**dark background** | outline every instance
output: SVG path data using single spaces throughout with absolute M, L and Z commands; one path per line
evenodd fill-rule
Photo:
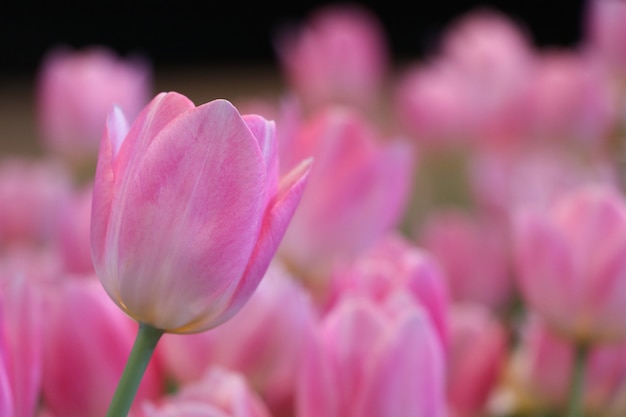
M 206 1 L 172 0 L 119 1 L 47 2 L 26 1 L 0 9 L 0 75 L 15 74 L 33 74 L 43 54 L 51 47 L 61 44 L 78 47 L 96 44 L 108 45 L 122 54 L 139 53 L 148 57 L 157 68 L 194 65 L 276 65 L 272 39 L 277 30 L 284 25 L 303 21 L 314 9 L 333 2 L 293 1 L 284 4 L 258 1 L 251 3 L 234 0 Z M 431 0 L 427 1 L 365 1 L 359 2 L 378 16 L 386 32 L 393 60 L 413 59 L 427 54 L 442 31 L 456 18 L 467 12 L 483 7 L 500 11 L 527 27 L 536 46 L 571 46 L 579 42 L 582 32 L 585 1 L 556 0 L 536 1 L 521 0 L 461 1 Z

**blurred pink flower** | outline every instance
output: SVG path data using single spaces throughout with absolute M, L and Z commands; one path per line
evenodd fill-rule
M 46 53 L 41 61 L 36 86 L 37 114 L 41 139 L 47 150 L 64 156 L 79 157 L 95 157 L 108 114 L 114 105 L 119 106 L 129 118 L 133 119 L 148 102 L 152 93 L 152 70 L 147 60 L 139 57 L 129 58 L 122 58 L 114 51 L 104 46 L 93 46 L 81 49 L 73 49 L 66 47 L 56 47 Z
M 455 144 L 487 140 L 507 141 L 518 138 L 525 125 L 524 112 L 528 104 L 527 93 L 532 77 L 534 54 L 530 38 L 522 26 L 505 15 L 490 9 L 479 9 L 466 14 L 448 26 L 435 53 L 425 61 L 415 62 L 404 71 L 396 82 L 394 89 L 397 116 L 405 128 L 417 138 L 429 144 Z
M 0 161 L 0 227 L 0 244 L 6 247 L 15 244 L 39 245 L 49 240 L 53 229 L 54 214 L 61 203 L 71 191 L 72 180 L 65 168 L 52 160 L 30 158 L 15 156 L 9 156 Z
M 451 416 L 460 417 L 480 416 L 485 413 L 490 397 L 501 382 L 507 359 L 509 345 L 505 326 L 489 309 L 482 305 L 471 303 L 456 303 L 451 306 L 450 321 L 451 347 L 448 354 L 447 361 L 448 370 L 447 379 L 448 398 Z
M 54 287 L 50 287 L 45 294 L 45 318 L 43 364 L 43 401 L 53 414 L 66 417 L 105 416 L 107 409 L 119 380 L 134 341 L 138 325 L 120 311 L 109 299 L 95 276 L 87 278 L 75 279 L 68 277 Z M 142 381 L 137 396 L 137 403 L 145 399 L 155 399 L 161 395 L 164 382 L 156 362 L 151 362 Z
M 289 85 L 303 101 L 307 109 L 314 109 L 330 103 L 340 103 L 352 105 L 358 108 L 371 111 L 378 103 L 390 64 L 390 60 L 386 36 L 378 17 L 361 5 L 327 5 L 316 10 L 303 22 L 278 32 L 275 41 L 275 48 L 282 71 Z
M 449 336 L 448 312 L 450 306 L 447 283 L 443 272 L 438 262 L 427 251 L 415 246 L 399 234 L 392 233 L 379 239 L 372 248 L 360 256 L 351 264 L 343 268 L 339 268 L 333 273 L 331 306 L 341 302 L 343 297 L 363 296 L 383 306 L 399 290 L 406 291 L 424 310 L 431 320 L 442 345 L 447 348 Z
M 506 225 L 493 220 L 489 217 L 475 213 L 473 214 L 456 209 L 447 209 L 441 208 L 428 215 L 416 235 L 416 240 L 437 259 L 441 266 L 453 302 L 474 302 L 488 307 L 494 311 L 503 311 L 513 299 L 514 291 L 513 273 L 510 256 L 510 245 Z
M 429 318 L 407 294 L 398 291 L 383 307 L 364 297 L 346 297 L 321 321 L 314 343 L 310 345 L 300 372 L 300 380 L 297 389 L 297 416 L 302 417 L 383 417 L 394 416 L 415 417 L 439 417 L 445 415 L 445 362 L 442 347 Z
M 261 399 L 251 388 L 244 377 L 237 373 L 215 366 L 207 370 L 199 380 L 182 386 L 180 390 L 169 397 L 164 397 L 156 402 L 144 402 L 142 412 L 132 417 L 270 417 L 271 414 Z
M 583 18 L 583 40 L 584 44 L 592 53 L 596 54 L 622 77 L 626 77 L 626 25 L 623 24 L 626 19 L 626 5 L 623 1 L 605 0 L 587 0 Z
M 513 212 L 523 207 L 541 208 L 550 205 L 557 196 L 587 182 L 599 182 L 618 185 L 618 173 L 614 164 L 606 158 L 588 158 L 584 160 L 561 146 L 556 148 L 537 147 L 533 149 L 519 149 L 514 152 L 497 152 L 487 151 L 474 153 L 468 163 L 468 170 L 470 193 L 480 210 L 497 219 L 508 222 Z
M 256 115 L 241 116 L 235 107 L 226 100 L 216 100 L 197 107 L 185 96 L 175 93 L 163 93 L 156 96 L 140 114 L 129 130 L 123 114 L 117 109 L 111 113 L 101 146 L 94 185 L 91 228 L 91 249 L 96 272 L 106 290 L 119 307 L 138 321 L 169 332 L 190 333 L 206 330 L 227 321 L 245 304 L 263 277 L 302 194 L 311 163 L 310 158 L 279 179 L 274 123 Z
M 9 277 L 1 277 L 0 290 L 0 415 L 15 417 L 34 417 L 39 406 L 43 367 L 43 336 L 42 332 L 45 324 L 42 308 L 42 301 L 39 293 L 29 280 L 18 273 Z
M 235 317 L 212 331 L 189 335 L 164 335 L 160 342 L 160 353 L 166 368 L 179 383 L 185 384 L 198 379 L 212 365 L 218 365 L 241 373 L 261 396 L 276 416 L 291 410 L 297 369 L 304 350 L 310 340 L 317 314 L 310 296 L 300 284 L 290 276 L 278 262 L 274 261 L 250 300 Z
M 514 248 L 518 282 L 524 299 L 530 309 L 542 317 L 557 331 L 580 343 L 625 339 L 626 333 L 626 203 L 622 194 L 618 189 L 604 184 L 586 184 L 561 196 L 546 210 L 521 210 L 516 217 L 514 227 Z
M 556 408 L 564 407 L 567 402 L 569 392 L 571 375 L 573 370 L 574 348 L 573 344 L 555 334 L 538 316 L 530 315 L 523 324 L 519 348 L 515 351 L 513 375 L 522 390 L 537 403 L 536 406 Z M 604 415 L 614 417 L 623 415 L 626 410 L 626 344 L 622 342 L 613 344 L 599 345 L 591 349 L 588 356 L 585 383 L 584 402 L 590 415 Z
M 530 96 L 530 104 L 528 111 L 530 136 L 543 140 L 556 141 L 564 141 L 574 144 L 580 144 L 597 148 L 605 146 L 616 125 L 617 109 L 617 92 L 608 73 L 602 65 L 590 55 L 579 52 L 560 50 L 550 50 L 538 55 Z
M 280 160 L 299 160 L 305 155 L 312 155 L 315 159 L 306 190 L 279 249 L 279 254 L 295 272 L 296 276 L 303 278 L 315 292 L 325 294 L 327 290 L 328 275 L 335 264 L 349 261 L 372 245 L 377 239 L 397 225 L 401 219 L 409 196 L 414 160 L 412 150 L 408 143 L 401 140 L 386 140 L 380 137 L 373 126 L 360 114 L 346 107 L 330 105 L 303 122 L 292 139 L 293 143 L 284 148 L 291 152 Z
M 90 249 L 90 233 L 91 215 L 92 195 L 93 189 L 92 184 L 88 184 L 79 189 L 71 191 L 60 203 L 55 217 L 54 228 L 51 240 L 57 250 L 65 271 L 71 274 L 81 274 L 92 275 L 94 271 Z

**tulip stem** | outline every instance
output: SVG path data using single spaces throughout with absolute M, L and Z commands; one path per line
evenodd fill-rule
M 575 347 L 575 354 L 573 368 L 572 378 L 570 382 L 570 388 L 568 410 L 567 417 L 583 417 L 583 411 L 584 382 L 586 370 L 586 365 L 589 349 L 587 344 L 583 343 L 578 343 Z
M 138 333 L 125 367 L 109 407 L 106 417 L 126 417 L 129 411 L 141 381 L 157 344 L 164 331 L 142 323 L 140 323 Z

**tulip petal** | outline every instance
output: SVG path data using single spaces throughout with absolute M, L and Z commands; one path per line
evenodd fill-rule
M 269 205 L 261 227 L 260 235 L 249 262 L 229 305 L 223 314 L 220 323 L 227 320 L 239 311 L 255 290 L 268 267 L 302 196 L 313 161 L 309 158 L 297 166 L 288 174 L 282 178 L 278 192 Z

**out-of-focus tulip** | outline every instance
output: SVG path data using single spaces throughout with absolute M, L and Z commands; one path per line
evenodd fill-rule
M 626 25 L 623 24 L 626 19 L 626 5 L 623 1 L 607 0 L 590 0 L 586 2 L 586 8 L 584 16 L 584 41 L 591 52 L 600 56 L 608 65 L 616 70 L 622 77 L 626 77 Z
M 431 145 L 452 144 L 456 145 L 470 141 L 495 140 L 499 141 L 517 139 L 526 122 L 523 118 L 525 108 L 528 104 L 527 91 L 532 78 L 534 57 L 529 38 L 520 25 L 505 16 L 492 10 L 478 10 L 461 17 L 450 26 L 441 40 L 441 46 L 427 63 L 419 62 L 409 66 L 397 81 L 394 89 L 396 114 L 404 127 L 421 141 Z
M 559 51 L 554 50 L 545 52 L 538 57 L 529 98 L 530 104 L 528 109 L 529 121 L 529 134 L 541 140 L 562 141 L 594 147 L 606 146 L 607 140 L 615 127 L 617 112 L 617 94 L 608 73 L 602 65 L 590 56 L 579 52 Z
M 92 192 L 92 186 L 90 184 L 67 195 L 65 199 L 59 203 L 52 238 L 52 242 L 56 247 L 65 271 L 71 274 L 93 274 L 93 266 L 90 249 L 90 235 Z
M 105 415 L 132 346 L 137 330 L 137 324 L 120 311 L 109 299 L 94 275 L 77 279 L 69 277 L 46 292 L 45 308 L 46 320 L 43 358 L 43 400 L 51 412 L 58 416 L 75 417 L 91 416 L 96 417 Z M 160 395 L 163 382 L 155 361 L 148 366 L 137 395 L 138 402 L 144 399 L 155 399 Z
M 235 317 L 212 331 L 189 335 L 164 335 L 160 342 L 160 357 L 177 382 L 185 384 L 200 378 L 209 366 L 216 364 L 243 374 L 264 400 L 276 416 L 292 407 L 293 394 L 297 371 L 302 354 L 311 337 L 316 314 L 311 298 L 298 281 L 289 276 L 282 266 L 276 260 L 270 266 L 266 275 L 249 301 Z
M 480 217 L 476 214 L 472 214 L 452 209 L 441 209 L 427 217 L 416 238 L 419 243 L 437 259 L 444 271 L 443 275 L 449 288 L 451 299 L 455 302 L 475 302 L 486 306 L 495 311 L 502 311 L 512 299 L 514 288 L 508 233 L 506 225 Z
M 381 92 L 389 67 L 388 46 L 384 31 L 376 16 L 362 6 L 352 5 L 330 5 L 317 10 L 307 18 L 306 22 L 294 27 L 286 28 L 276 36 L 275 48 L 284 74 L 290 86 L 298 95 L 309 109 L 317 108 L 330 103 L 344 103 L 369 111 L 373 110 L 381 96 Z
M 177 393 L 170 397 L 166 397 L 157 403 L 144 403 L 143 412 L 137 416 L 144 417 L 270 417 L 271 415 L 261 398 L 256 394 L 242 375 L 219 367 L 215 366 L 205 371 L 199 380 L 185 385 Z
M 108 115 L 113 105 L 119 106 L 129 118 L 134 118 L 147 103 L 152 95 L 152 71 L 148 62 L 138 57 L 125 59 L 117 55 L 115 51 L 103 46 L 94 46 L 88 48 L 75 50 L 65 47 L 57 47 L 49 51 L 44 57 L 40 65 L 37 82 L 37 111 L 41 138 L 47 150 L 74 158 L 95 157 Z
M 54 215 L 59 205 L 71 191 L 71 178 L 68 172 L 60 165 L 53 161 L 15 157 L 9 157 L 0 162 L 0 221 L 0 243 L 4 246 L 11 245 L 15 243 L 37 245 L 49 239 L 53 227 Z
M 573 344 L 555 334 L 542 320 L 535 316 L 529 316 L 523 324 L 519 347 L 514 354 L 512 372 L 512 379 L 520 393 L 530 401 L 529 407 L 549 409 L 564 409 L 567 402 L 572 374 L 575 348 Z M 586 375 L 584 383 L 584 403 L 589 415 L 598 415 L 615 417 L 623 415 L 626 410 L 626 343 L 621 342 L 614 344 L 598 345 L 589 351 L 586 366 Z
M 42 333 L 44 324 L 40 294 L 25 276 L 18 274 L 0 277 L 0 415 L 15 417 L 33 417 L 38 408 L 42 379 L 43 360 Z
M 311 162 L 308 158 L 279 180 L 274 123 L 256 115 L 241 116 L 234 106 L 226 100 L 216 100 L 197 107 L 185 96 L 175 93 L 163 93 L 156 96 L 140 114 L 129 130 L 123 114 L 117 109 L 111 113 L 100 149 L 92 203 L 91 246 L 95 269 L 104 287 L 117 305 L 136 320 L 167 332 L 190 333 L 207 330 L 229 319 L 245 304 L 264 275 L 302 194 Z
M 609 184 L 618 184 L 618 174 L 614 164 L 607 160 L 590 158 L 584 161 L 563 149 L 538 148 L 531 150 L 512 152 L 478 152 L 473 155 L 468 165 L 469 183 L 472 197 L 480 209 L 489 215 L 507 223 L 514 212 L 522 207 L 546 208 L 557 196 L 589 181 L 603 182 Z
M 626 204 L 620 191 L 614 187 L 601 184 L 586 184 L 561 196 L 546 210 L 521 210 L 516 218 L 514 234 L 515 258 L 517 265 L 517 277 L 525 302 L 555 329 L 578 343 L 590 343 L 595 341 L 622 340 L 626 334 Z
M 447 380 L 448 398 L 451 416 L 467 417 L 484 415 L 490 398 L 500 382 L 505 368 L 509 345 L 505 327 L 488 308 L 483 305 L 470 303 L 455 303 L 451 309 L 450 318 L 450 336 L 451 342 L 447 360 L 448 368 Z
M 437 417 L 445 415 L 445 369 L 444 354 L 439 340 L 429 318 L 406 294 L 398 293 L 383 307 L 364 297 L 345 297 L 325 318 L 320 324 L 315 341 L 310 347 L 301 370 L 297 401 L 297 415 L 303 417 L 323 416 L 328 417 L 384 417 L 393 416 L 416 417 Z
M 341 303 L 342 297 L 364 296 L 383 306 L 399 290 L 407 292 L 419 303 L 430 318 L 443 346 L 447 348 L 449 328 L 448 322 L 449 300 L 448 290 L 443 272 L 437 261 L 427 252 L 415 246 L 399 235 L 392 233 L 382 238 L 368 251 L 362 255 L 347 267 L 336 270 L 333 275 L 331 304 Z
M 300 159 L 305 155 L 312 155 L 316 158 L 306 190 L 278 252 L 290 267 L 307 282 L 317 295 L 325 296 L 329 273 L 336 263 L 348 262 L 368 248 L 379 238 L 399 223 L 409 195 L 413 166 L 413 154 L 409 144 L 401 140 L 384 140 L 378 136 L 373 127 L 358 113 L 346 107 L 332 106 L 324 109 L 303 123 L 293 139 L 294 143 L 288 148 L 290 152 L 284 159 Z

